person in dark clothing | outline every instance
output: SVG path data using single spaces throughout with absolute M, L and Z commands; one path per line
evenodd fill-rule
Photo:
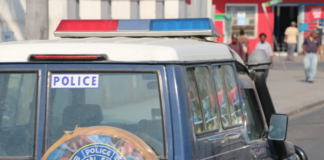
M 316 29 L 318 33 L 318 37 L 319 39 L 321 45 L 323 40 L 322 38 L 324 37 L 322 37 L 323 35 L 323 30 L 322 23 L 320 22 L 317 27 Z
M 323 52 L 323 48 L 324 50 L 323 46 L 324 42 L 323 44 L 324 39 L 323 35 L 324 31 L 324 29 L 322 25 L 322 22 L 320 22 L 317 27 L 319 42 L 320 40 L 320 46 L 321 44 L 320 49 L 321 53 L 320 53 L 322 56 Z M 320 62 L 322 59 L 319 59 Z
M 319 57 L 321 60 L 320 48 L 320 44 L 321 46 L 318 36 L 318 32 L 319 31 L 315 30 L 313 31 L 312 31 L 311 35 L 305 38 L 303 45 L 303 51 L 305 56 L 304 61 L 304 65 L 306 76 L 306 81 L 310 83 L 313 83 L 316 72 L 318 60 Z
M 230 43 L 229 47 L 232 49 L 242 58 L 243 62 L 245 62 L 245 56 L 246 52 L 245 54 L 242 44 L 239 42 L 238 41 L 238 36 L 237 34 L 233 34 L 232 37 L 232 43 Z
M 244 29 L 243 31 L 241 28 L 240 33 L 240 37 L 238 39 L 239 43 L 241 43 L 244 51 L 245 53 L 245 62 L 247 62 L 249 53 L 249 42 L 248 38 L 245 37 Z

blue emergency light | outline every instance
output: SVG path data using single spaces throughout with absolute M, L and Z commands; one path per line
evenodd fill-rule
M 218 32 L 217 32 L 211 19 L 207 18 L 189 18 L 185 19 L 149 19 L 127 20 L 62 20 L 54 33 L 57 37 L 174 37 L 193 36 L 214 37 L 218 36 Z

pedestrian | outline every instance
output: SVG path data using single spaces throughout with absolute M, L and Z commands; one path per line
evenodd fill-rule
M 229 46 L 232 50 L 233 49 L 242 59 L 244 63 L 245 61 L 245 52 L 244 52 L 242 44 L 238 42 L 238 36 L 237 34 L 233 34 L 232 37 L 232 41 Z
M 287 52 L 288 52 L 286 60 L 289 61 L 293 61 L 294 59 L 294 54 L 297 44 L 297 37 L 299 32 L 296 26 L 296 22 L 292 21 L 294 22 L 291 22 L 291 26 L 286 29 L 285 32 L 285 36 L 284 40 L 287 44 L 288 48 L 287 46 Z
M 261 33 L 259 36 L 260 40 L 259 44 L 258 42 L 255 48 L 257 50 L 265 50 L 265 51 L 269 57 L 270 60 L 273 61 L 273 52 L 272 47 L 266 40 L 267 35 L 265 33 Z M 269 73 L 269 70 L 266 70 L 265 74 L 265 78 L 267 78 Z M 273 62 L 271 65 L 271 68 L 273 68 Z
M 323 44 L 324 42 L 323 37 L 324 39 L 323 34 L 324 30 L 322 26 L 322 24 L 320 21 L 317 27 L 318 35 L 318 36 L 320 43 L 321 46 L 320 47 L 321 54 L 320 52 L 321 56 L 323 53 Z M 319 62 L 320 61 L 323 59 L 319 58 Z
M 303 52 L 305 56 L 304 59 L 304 66 L 306 77 L 306 82 L 312 83 L 314 82 L 314 78 L 316 74 L 317 65 L 318 61 L 318 58 L 322 59 L 320 52 L 320 45 L 321 47 L 320 41 L 318 37 L 318 32 L 317 30 L 313 30 L 310 35 L 311 36 L 306 37 L 303 44 Z
M 249 40 L 245 37 L 245 33 L 244 30 L 241 29 L 240 32 L 240 36 L 238 40 L 240 44 L 241 42 L 243 49 L 243 50 L 245 54 L 245 60 L 244 62 L 246 63 L 248 59 L 249 51 Z

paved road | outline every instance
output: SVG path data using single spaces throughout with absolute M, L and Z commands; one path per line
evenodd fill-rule
M 324 106 L 319 107 L 308 112 L 298 116 L 290 118 L 289 122 L 288 131 L 288 135 L 287 140 L 293 142 L 294 144 L 303 148 L 308 156 L 309 160 L 322 160 L 324 156 L 324 150 L 323 152 L 324 144 Z
M 302 70 L 304 69 L 303 62 L 285 62 L 286 69 L 291 70 L 300 70 L 298 69 Z M 284 68 L 283 67 L 281 63 L 277 61 L 275 62 L 274 63 L 274 69 L 280 70 Z M 318 70 L 322 70 L 323 72 L 324 68 L 324 62 L 320 62 L 319 64 L 318 62 L 318 66 L 317 68 Z

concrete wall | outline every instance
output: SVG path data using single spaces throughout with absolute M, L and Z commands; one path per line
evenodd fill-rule
M 201 0 L 205 3 L 199 3 L 200 0 L 194 0 L 193 4 L 191 4 L 186 0 L 48 0 L 49 18 L 49 31 L 48 35 L 49 39 L 56 38 L 53 33 L 62 19 L 143 19 L 166 18 L 214 17 L 209 15 L 208 12 L 214 10 L 210 8 L 211 4 L 207 5 L 213 0 Z M 6 41 L 25 40 L 25 26 L 26 4 L 27 0 L 0 0 L 0 42 Z M 192 14 L 192 9 L 196 11 L 196 13 Z
M 66 0 L 49 0 L 49 34 L 49 39 L 58 38 L 56 37 L 55 37 L 53 33 L 56 29 L 58 25 L 62 19 L 67 19 L 68 17 L 68 4 Z
M 101 0 L 80 0 L 79 3 L 80 19 L 101 19 Z
M 26 5 L 26 1 L 24 0 L 0 0 L 0 42 L 3 42 L 5 38 L 10 41 L 17 40 L 23 40 L 25 35 L 25 21 Z M 10 36 L 11 34 L 12 32 L 12 36 Z M 4 36 L 5 33 L 6 38 Z

